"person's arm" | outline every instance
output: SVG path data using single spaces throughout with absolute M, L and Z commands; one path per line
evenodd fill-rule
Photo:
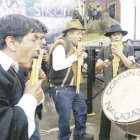
M 134 52 L 133 46 L 128 46 L 130 47 L 128 51 L 128 57 L 127 57 L 124 55 L 122 50 L 118 48 L 112 48 L 112 52 L 119 56 L 121 60 L 125 66 L 125 67 L 130 68 L 134 68 L 135 67 L 135 63 Z
M 6 90 L 4 90 L 1 86 L 0 89 L 0 125 L 0 133 L 1 131 L 0 139 L 2 140 L 15 139 L 19 139 L 23 138 L 27 139 L 28 137 L 28 123 L 27 118 L 25 114 L 23 109 L 21 107 L 17 106 L 11 106 L 10 102 L 8 98 Z
M 8 74 L 7 72 L 8 78 L 2 73 L 0 73 L 0 119 L 0 130 L 1 134 L 0 139 L 3 140 L 11 139 L 12 140 L 18 139 L 19 140 L 27 139 L 33 134 L 35 126 L 34 121 L 34 117 L 35 109 L 37 105 L 37 103 L 39 103 L 43 96 L 42 93 L 41 84 L 43 80 L 44 79 L 39 80 L 35 86 L 31 86 L 30 82 L 25 85 L 24 94 L 23 91 L 16 80 L 17 78 L 12 77 L 12 75 L 9 76 L 9 72 Z M 24 95 L 21 97 L 22 93 Z
M 17 106 L 23 109 L 24 112 L 27 118 L 28 124 L 28 134 L 29 138 L 31 137 L 35 129 L 35 124 L 34 120 L 35 114 L 35 110 L 37 106 L 37 101 L 32 95 L 28 94 L 24 94 L 16 106 Z
M 105 67 L 108 67 L 109 66 L 111 62 L 110 63 L 109 59 L 104 60 L 104 61 L 100 59 L 98 59 L 95 66 L 95 70 L 98 71 L 102 70 L 104 66 Z
M 24 111 L 26 118 L 27 116 L 28 126 L 28 134 L 29 138 L 31 137 L 35 129 L 35 120 L 34 122 L 35 114 L 35 110 L 38 103 L 39 105 L 42 100 L 43 102 L 43 96 L 44 94 L 41 88 L 41 84 L 44 79 L 46 78 L 45 74 L 41 69 L 39 72 L 39 79 L 37 83 L 33 86 L 32 87 L 30 81 L 28 81 L 25 85 L 24 93 L 20 100 L 19 101 L 15 106 L 19 107 Z
M 53 69 L 56 71 L 61 70 L 69 67 L 72 66 L 72 62 L 73 63 L 78 60 L 76 59 L 81 55 L 83 54 L 83 50 L 82 50 L 79 48 L 75 50 L 74 54 L 70 55 L 72 56 L 66 57 L 64 47 L 62 45 L 58 45 L 54 50 L 52 54 L 52 59 L 53 63 L 52 61 Z
M 73 54 L 71 56 L 67 57 L 65 55 L 65 50 L 63 46 L 62 45 L 58 45 L 54 50 L 52 54 L 52 61 L 53 69 L 56 71 L 61 70 L 67 68 L 71 66 L 73 62 L 77 61 L 77 57 Z
M 0 86 L 0 124 L 1 140 L 12 139 L 17 139 L 22 140 L 22 138 L 23 138 L 27 139 L 31 137 L 35 129 L 35 124 L 34 120 L 35 110 L 38 102 L 41 100 L 39 87 L 41 86 L 39 81 L 39 83 L 33 87 L 31 87 L 35 89 L 31 89 L 28 85 L 28 90 L 26 87 L 25 89 L 25 93 L 16 105 L 11 105 L 11 99 L 9 99 L 10 96 L 8 95 L 7 90 L 4 90 L 4 88 Z M 19 88 L 16 89 L 19 90 Z M 32 93 L 35 92 L 34 94 Z
M 98 59 L 95 66 L 95 70 L 98 71 L 102 70 L 103 68 L 103 60 L 99 59 Z
M 17 105 L 15 105 L 21 107 L 24 111 L 25 114 L 27 118 L 28 124 L 28 132 L 29 138 L 31 137 L 35 129 L 35 124 L 34 120 L 35 116 L 35 110 L 37 106 L 43 98 L 43 92 L 41 88 L 42 80 L 38 80 L 38 82 L 33 86 L 32 87 L 30 81 L 27 82 L 25 88 L 24 93 L 22 97 L 19 101 Z
M 121 60 L 125 66 L 125 67 L 130 68 L 134 68 L 135 66 L 135 61 L 134 56 L 131 56 L 127 57 L 123 54 L 121 54 L 120 57 Z
M 107 67 L 111 64 L 110 63 L 109 59 L 104 60 L 104 48 L 102 48 L 99 53 L 98 55 L 98 59 L 95 66 L 95 70 L 98 71 L 103 69 L 103 67 Z

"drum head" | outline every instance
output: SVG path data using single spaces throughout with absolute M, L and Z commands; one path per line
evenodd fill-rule
M 130 69 L 120 74 L 113 79 L 111 81 L 104 90 L 102 98 L 102 107 L 105 114 L 110 120 L 118 124 L 128 124 L 135 123 L 139 121 L 140 121 L 140 69 Z

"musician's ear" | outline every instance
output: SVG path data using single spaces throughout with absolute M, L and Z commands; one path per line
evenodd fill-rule
M 71 32 L 67 32 L 67 37 L 69 38 L 70 37 L 72 33 Z
M 15 52 L 16 50 L 16 44 L 15 46 L 16 40 L 11 36 L 7 36 L 5 40 L 6 41 L 6 45 L 10 50 Z

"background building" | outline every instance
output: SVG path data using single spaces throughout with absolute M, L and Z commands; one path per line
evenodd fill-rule
M 121 22 L 120 22 L 123 28 L 125 29 L 129 32 L 127 36 L 126 35 L 125 39 L 129 38 L 135 40 L 140 40 L 140 15 L 139 17 L 140 9 L 140 0 L 120 0 L 121 6 Z

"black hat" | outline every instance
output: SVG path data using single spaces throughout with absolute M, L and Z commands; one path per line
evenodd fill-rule
M 128 32 L 127 31 L 123 31 L 120 25 L 118 24 L 114 24 L 116 25 L 113 25 L 110 27 L 110 31 L 106 33 L 105 32 L 105 36 L 109 37 L 110 36 L 114 33 L 119 32 L 121 32 L 123 36 L 127 35 Z

